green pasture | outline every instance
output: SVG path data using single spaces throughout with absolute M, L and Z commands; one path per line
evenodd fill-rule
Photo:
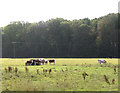
M 105 64 L 98 64 L 97 60 L 99 59 L 95 58 L 55 58 L 55 65 L 50 64 L 37 66 L 25 66 L 25 62 L 28 60 L 33 59 L 38 59 L 36 58 L 21 58 L 17 59 L 7 58 L 2 58 L 2 90 L 5 91 L 118 91 L 118 59 L 104 59 L 108 62 Z M 5 68 L 8 68 L 9 66 L 12 67 L 12 71 L 11 72 L 7 71 L 6 73 Z M 49 75 L 49 72 L 43 72 L 43 69 L 48 69 L 46 70 L 52 69 L 52 71 Z M 83 72 L 87 72 L 85 73 L 89 74 L 87 75 L 84 81 L 83 75 L 82 77 Z M 106 75 L 110 83 L 109 85 L 105 80 L 104 75 Z M 17 74 L 14 70 L 14 69 L 16 66 L 18 70 Z M 28 69 L 28 71 L 25 70 L 25 67 L 29 68 Z M 116 71 L 115 73 L 114 68 L 116 65 Z M 113 85 L 112 81 L 113 79 L 115 80 Z M 45 58 L 48 59 L 53 59 L 51 58 Z
M 92 64 L 96 64 L 98 60 L 97 58 L 55 58 L 56 62 L 56 64 L 61 65 L 65 64 L 70 65 L 78 64 L 87 63 Z M 2 58 L 2 66 L 10 66 L 8 65 L 13 66 L 24 66 L 24 65 L 27 60 L 34 59 L 39 59 L 37 58 L 18 58 L 20 59 L 16 58 L 18 59 L 10 58 Z M 113 59 L 101 58 L 107 61 L 107 63 L 116 64 L 118 64 L 118 59 Z M 54 59 L 52 58 L 46 58 L 46 59 L 50 60 L 48 59 Z

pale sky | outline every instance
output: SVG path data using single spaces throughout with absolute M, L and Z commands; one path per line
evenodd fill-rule
M 8 25 L 10 22 L 15 21 L 24 21 L 33 22 L 46 21 L 52 18 L 63 18 L 69 20 L 79 19 L 88 18 L 92 19 L 100 17 L 106 15 L 110 13 L 117 13 L 118 11 L 118 1 L 120 0 L 0 0 L 0 27 L 2 27 Z

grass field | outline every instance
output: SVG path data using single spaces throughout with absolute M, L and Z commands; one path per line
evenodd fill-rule
M 81 58 L 55 58 L 56 63 L 55 65 L 51 65 L 47 64 L 48 65 L 33 66 L 25 66 L 25 63 L 26 61 L 31 59 L 31 58 L 12 59 L 8 58 L 2 58 L 2 91 L 118 91 L 118 59 L 104 59 L 108 62 L 105 64 L 98 64 L 97 60 L 99 59 L 95 58 L 85 58 L 87 59 Z M 52 71 L 50 74 L 47 72 L 43 72 L 43 69 L 48 69 L 46 70 L 52 69 Z M 84 81 L 83 75 L 82 75 L 85 71 L 88 75 Z M 12 70 L 10 73 L 8 70 L 9 65 L 11 68 L 12 66 Z M 108 83 L 105 79 L 104 75 L 106 75 L 108 79 Z M 15 71 L 15 67 L 17 67 L 18 71 L 16 73 Z M 116 65 L 116 73 L 114 69 L 114 68 Z M 28 71 L 24 69 L 27 67 L 28 69 Z M 5 67 L 7 69 L 7 73 L 5 69 Z M 32 58 L 32 59 L 36 59 L 37 58 Z M 48 59 L 52 59 L 50 58 L 45 58 Z M 112 80 L 114 79 L 115 81 Z

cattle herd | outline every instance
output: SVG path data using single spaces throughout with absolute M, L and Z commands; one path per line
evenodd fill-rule
M 53 63 L 55 66 L 55 60 L 53 59 L 54 60 L 49 60 L 42 58 L 38 59 L 32 59 L 26 62 L 25 64 L 26 66 L 35 65 L 39 65 L 44 64 L 42 65 L 47 64 L 49 63 L 49 64 Z
M 26 62 L 25 64 L 26 66 L 35 65 L 39 65 L 44 64 L 42 65 L 47 64 L 49 63 L 49 64 L 53 63 L 55 66 L 55 60 L 53 59 L 54 60 L 49 60 L 42 58 L 38 59 L 32 59 Z M 103 63 L 107 63 L 107 61 L 102 59 L 98 59 L 98 63 L 100 64 Z

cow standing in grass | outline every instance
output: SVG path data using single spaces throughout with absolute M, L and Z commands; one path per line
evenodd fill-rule
M 41 61 L 37 59 L 38 60 L 34 60 L 34 65 L 41 65 Z
M 54 60 L 49 60 L 49 64 L 53 63 L 55 66 L 55 60 L 53 59 Z
M 107 63 L 107 61 L 100 59 L 98 59 L 98 63 L 101 63 L 99 64 L 103 63 Z
M 26 66 L 31 65 L 32 65 L 33 61 L 34 60 L 29 60 L 31 61 L 27 61 L 25 64 Z
M 31 59 L 31 60 L 26 62 L 25 64 L 26 66 L 33 65 L 41 65 L 41 61 L 37 59 L 38 60 L 35 60 Z

